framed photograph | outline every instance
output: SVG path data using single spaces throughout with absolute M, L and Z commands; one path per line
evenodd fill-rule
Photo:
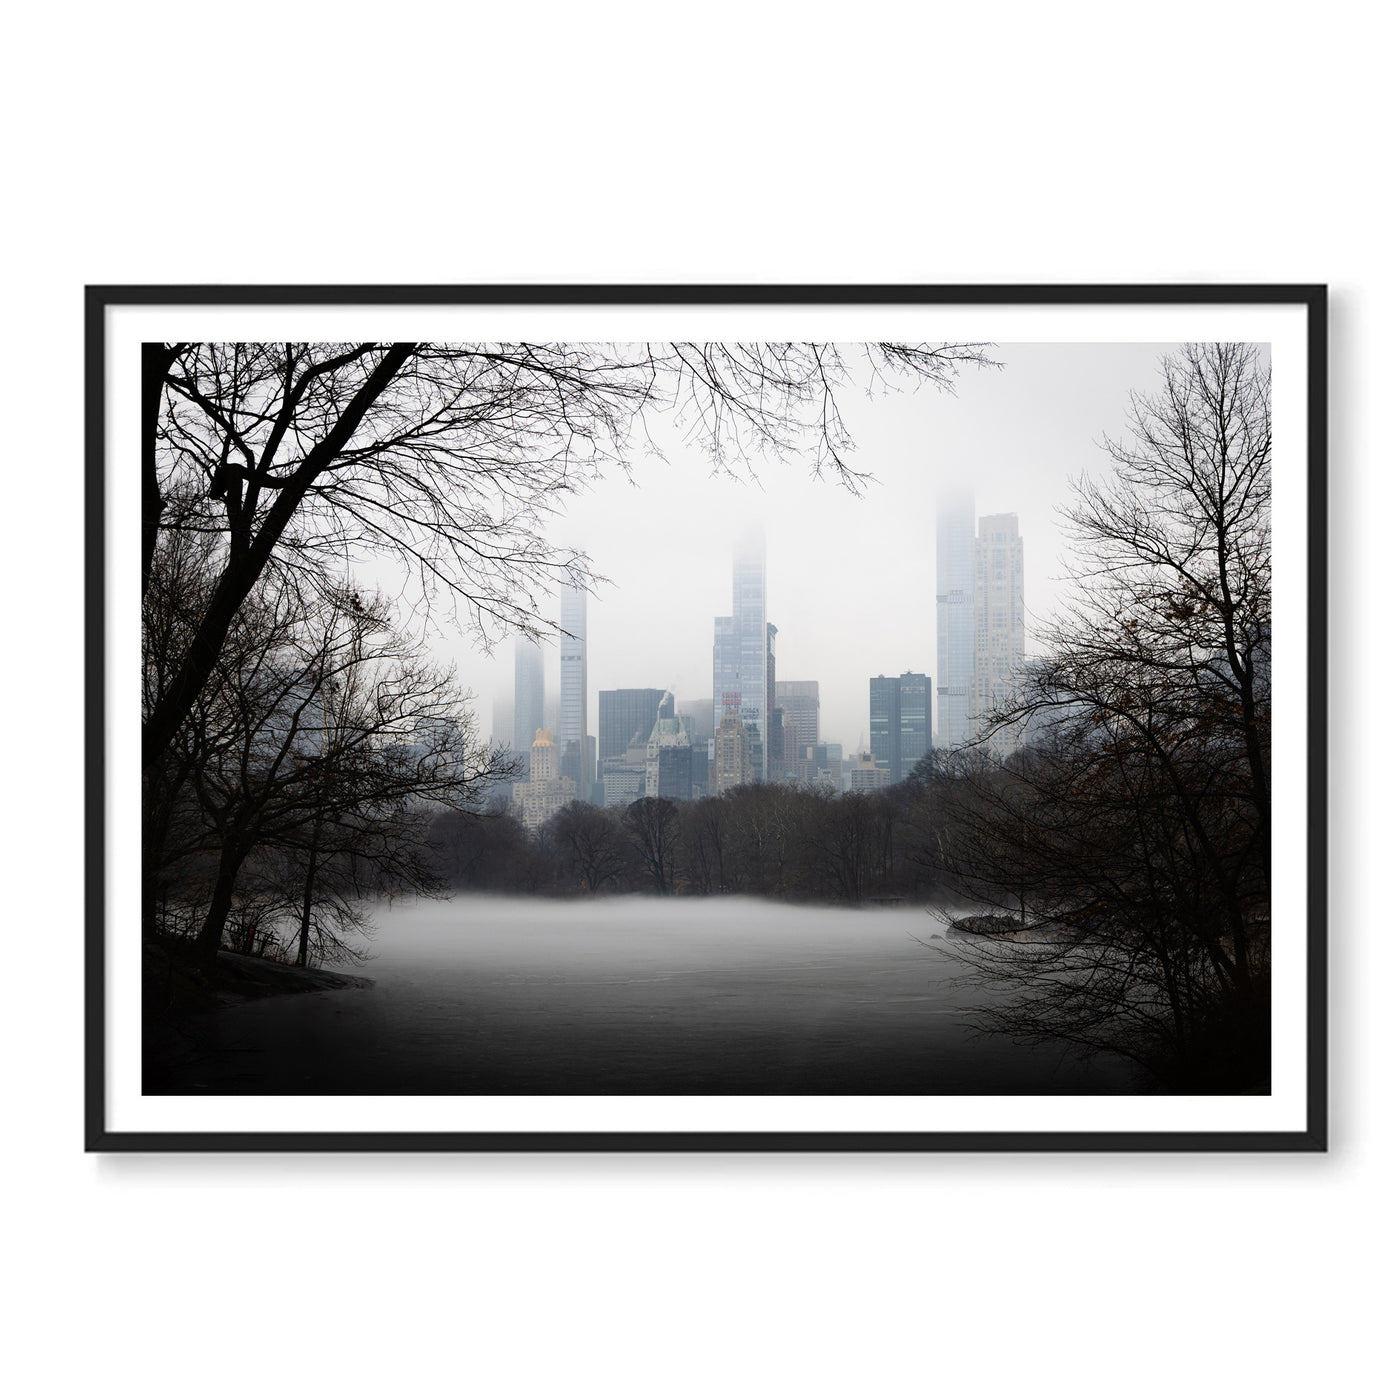
M 87 1147 L 96 1151 L 568 1151 L 1325 1150 L 1326 1142 L 1325 778 L 1326 296 L 1322 286 L 89 287 L 87 294 Z

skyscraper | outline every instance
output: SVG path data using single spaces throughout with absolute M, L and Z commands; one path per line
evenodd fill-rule
M 513 695 L 509 698 L 495 697 L 493 701 L 490 739 L 492 746 L 514 747 L 514 703 Z
M 909 672 L 895 678 L 878 677 L 870 679 L 870 725 L 871 753 L 877 766 L 888 771 L 890 783 L 902 782 L 909 776 L 917 762 L 932 746 L 933 682 L 926 674 Z
M 937 737 L 943 747 L 957 747 L 967 744 L 972 737 L 970 721 L 974 642 L 974 509 L 970 496 L 956 495 L 941 500 L 937 520 L 936 575 L 937 648 Z
M 733 561 L 733 603 L 731 617 L 715 619 L 713 703 L 717 735 L 727 708 L 735 708 L 750 738 L 753 768 L 760 781 L 767 770 L 769 714 L 772 707 L 768 679 L 772 643 L 766 613 L 766 550 L 762 531 L 755 528 L 745 535 L 735 549 Z
M 659 708 L 669 692 L 653 688 L 599 691 L 599 731 L 598 762 L 623 755 L 635 736 L 640 733 L 644 743 L 659 715 Z
M 878 766 L 889 772 L 892 761 L 898 733 L 898 705 L 899 689 L 898 678 L 881 676 L 869 681 L 870 697 L 869 714 L 870 756 Z
M 781 710 L 777 708 L 775 697 L 776 681 L 775 643 L 778 629 L 774 623 L 768 622 L 766 627 L 765 692 L 766 755 L 764 773 L 768 781 L 781 781 L 785 775 L 782 729 L 783 719 Z
M 775 706 L 785 712 L 785 723 L 797 725 L 800 745 L 805 746 L 820 744 L 819 697 L 819 683 L 815 681 L 777 681 L 775 687 Z
M 706 698 L 687 702 L 676 702 L 676 713 L 692 719 L 692 728 L 696 742 L 707 741 L 714 737 L 714 707 L 710 696 Z
M 538 732 L 544 727 L 544 675 L 542 654 L 538 643 L 530 638 L 518 635 L 515 646 L 514 717 L 512 748 L 519 754 L 529 754 Z
M 736 622 L 732 616 L 715 617 L 714 626 L 712 714 L 712 730 L 716 734 L 728 709 L 738 710 L 741 702 L 740 672 Z
M 525 781 L 516 783 L 513 790 L 512 809 L 528 830 L 538 830 L 559 810 L 578 797 L 578 788 L 572 780 L 558 775 L 558 751 L 550 731 L 540 728 L 529 748 L 529 776 Z
M 789 722 L 781 707 L 776 713 L 784 716 L 781 731 L 784 778 L 788 780 L 806 780 L 802 768 L 802 758 L 804 751 L 804 746 L 801 741 L 801 729 L 798 724 Z
M 984 743 L 988 752 L 1002 758 L 1020 746 L 1023 735 L 1023 726 L 993 728 L 987 721 L 991 713 L 1016 699 L 1017 676 L 1024 664 L 1024 553 L 1015 513 L 982 517 L 976 542 L 974 577 L 974 657 L 971 708 L 973 738 Z
M 716 732 L 711 779 L 714 795 L 718 796 L 733 788 L 745 785 L 753 780 L 750 737 L 737 707 L 730 707 L 725 713 Z
M 889 771 L 889 783 L 902 783 L 914 770 L 914 766 L 934 745 L 934 681 L 922 672 L 907 671 L 901 676 L 871 676 L 871 752 L 879 766 Z
M 566 584 L 561 589 L 560 607 L 561 621 L 560 657 L 559 748 L 566 757 L 564 772 L 578 783 L 581 791 L 586 792 L 593 779 L 588 762 L 587 732 L 586 592 Z M 571 771 L 576 762 L 579 771 Z
M 894 781 L 903 781 L 909 777 L 917 763 L 932 750 L 934 739 L 933 719 L 935 707 L 934 686 L 932 678 L 922 673 L 906 673 L 900 676 L 899 725 L 899 769 Z

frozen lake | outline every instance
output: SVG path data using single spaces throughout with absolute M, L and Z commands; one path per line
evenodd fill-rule
M 616 899 L 570 901 L 462 897 L 378 907 L 368 989 L 274 997 L 192 1018 L 177 1056 L 147 1070 L 146 1092 L 245 1094 L 1019 1094 L 1133 1092 L 1129 1071 L 1113 1061 L 1086 1064 L 1051 1047 L 1020 1047 L 972 1033 L 966 1010 L 986 994 L 956 981 L 961 970 L 938 944 L 944 928 L 920 908 L 841 909 L 773 904 L 743 899 Z

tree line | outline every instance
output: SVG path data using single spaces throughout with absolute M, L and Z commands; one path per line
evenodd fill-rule
M 564 807 L 534 834 L 509 814 L 439 813 L 432 822 L 427 838 L 442 878 L 454 889 L 561 896 L 630 893 L 669 895 L 745 895 L 785 899 L 859 903 L 873 899 L 926 897 L 943 887 L 939 824 L 929 800 L 933 789 L 917 775 L 910 782 L 874 793 L 838 793 L 828 787 L 775 784 L 752 785 L 688 803 L 646 796 L 625 807 L 600 808 L 576 801 Z M 917 773 L 928 772 L 935 760 L 931 754 Z

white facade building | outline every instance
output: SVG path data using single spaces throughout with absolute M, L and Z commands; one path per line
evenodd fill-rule
M 560 778 L 558 770 L 558 749 L 549 730 L 540 728 L 529 749 L 529 778 L 524 782 L 515 784 L 512 802 L 513 810 L 527 829 L 533 831 L 539 829 L 559 810 L 578 797 L 578 788 L 570 778 Z
M 995 711 L 1015 701 L 1025 658 L 1024 631 L 1024 550 L 1015 513 L 984 517 L 980 520 L 974 559 L 973 616 L 973 661 L 971 709 L 973 736 L 994 756 L 1004 757 L 1022 744 L 1023 726 L 994 727 L 987 721 Z

